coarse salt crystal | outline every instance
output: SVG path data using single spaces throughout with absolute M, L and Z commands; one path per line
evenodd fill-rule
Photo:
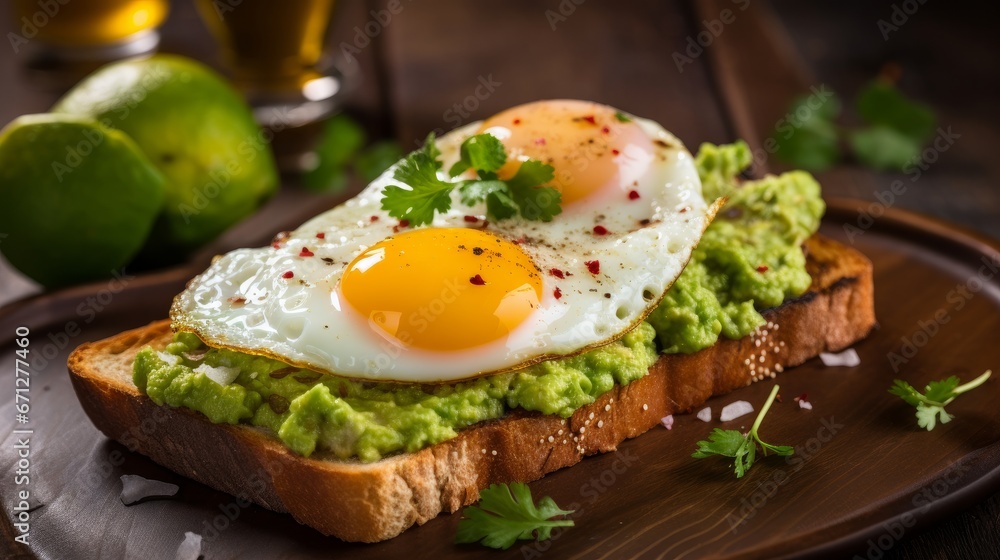
M 203 373 L 207 377 L 218 384 L 224 386 L 231 384 L 238 376 L 240 372 L 240 368 L 222 366 L 214 367 L 206 364 L 202 364 L 193 370 L 196 373 Z
M 697 413 L 696 417 L 700 420 L 708 423 L 711 419 L 711 407 L 705 407 Z
M 180 364 L 182 357 L 172 354 L 166 352 L 158 351 L 157 354 L 160 359 L 168 364 L 168 365 L 173 366 Z
M 754 411 L 752 404 L 746 401 L 739 400 L 725 406 L 720 413 L 720 421 L 727 422 L 751 413 Z
M 838 366 L 851 367 L 857 367 L 860 363 L 860 359 L 857 353 L 852 347 L 839 353 L 820 353 L 820 357 L 825 366 L 832 367 Z
M 674 423 L 674 419 L 672 415 L 669 415 L 661 418 L 661 424 L 667 429 L 671 431 Z
M 202 539 L 201 535 L 191 532 L 185 532 L 185 537 L 177 549 L 175 555 L 175 560 L 197 560 L 201 555 L 201 547 Z
M 798 400 L 798 404 L 801 409 L 812 410 L 813 408 L 812 404 L 808 401 L 803 399 L 799 399 L 801 400 Z
M 180 488 L 177 485 L 150 479 L 137 475 L 122 475 L 120 479 L 122 483 L 122 490 L 120 495 L 120 499 L 124 505 L 130 505 L 150 497 L 167 497 L 174 496 Z

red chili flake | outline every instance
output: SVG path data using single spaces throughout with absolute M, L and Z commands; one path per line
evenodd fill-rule
M 480 285 L 478 286 L 484 285 L 486 284 L 485 280 L 482 278 L 480 274 L 476 274 L 476 275 L 470 278 L 470 283 L 474 285 Z
M 482 224 L 481 229 L 484 229 L 489 226 L 489 221 L 484 219 Z
M 513 243 L 519 245 L 527 242 L 527 237 L 525 236 L 521 236 L 518 238 L 513 240 Z
M 300 257 L 311 257 L 315 254 L 306 247 L 302 247 L 302 248 L 299 254 Z
M 757 272 L 762 273 L 766 273 L 769 269 L 768 265 L 761 264 L 756 268 Z
M 608 234 L 609 232 L 606 227 L 605 227 L 601 225 L 595 225 L 593 229 L 593 233 L 596 235 L 602 236 Z
M 553 276 L 558 278 L 563 279 L 565 278 L 565 274 L 562 270 L 555 268 L 553 268 L 549 270 L 549 274 Z
M 556 300 L 561 299 L 562 295 L 560 288 L 556 287 L 553 292 L 553 296 L 554 296 Z
M 274 248 L 277 249 L 281 248 L 281 244 L 278 242 L 274 242 L 270 245 Z
M 534 144 L 537 145 L 546 145 L 546 143 L 547 143 L 545 138 L 539 138 L 534 140 Z
M 776 393 L 775 399 L 778 403 L 782 403 L 782 397 L 780 393 L 778 393 L 777 395 Z
M 616 156 L 620 154 L 620 151 L 617 149 L 612 149 L 612 154 Z
M 517 118 L 516 117 L 513 121 L 513 124 L 518 125 L 521 123 L 521 119 Z
M 290 279 L 294 277 L 294 273 L 290 270 L 283 273 L 282 277 L 286 279 Z
M 581 117 L 583 120 L 591 124 L 596 124 L 594 115 L 588 115 Z
M 598 260 L 594 260 L 592 261 L 586 261 L 585 264 L 588 268 L 589 272 L 596 275 L 600 272 L 600 264 Z
M 628 198 L 631 200 L 636 200 L 640 198 L 640 194 L 635 190 L 630 190 L 628 194 Z
M 602 126 L 601 132 L 604 134 L 609 134 L 610 132 L 610 130 L 608 126 L 604 126 L 603 128 Z
M 321 239 L 325 239 L 325 233 L 321 232 L 315 235 L 316 238 Z
M 463 218 L 465 222 L 470 223 L 475 223 L 479 221 L 479 219 L 475 216 L 467 215 Z
M 404 219 L 399 221 L 399 227 L 403 228 L 407 228 L 410 224 L 408 220 Z
M 375 222 L 379 220 L 379 216 L 375 215 L 370 216 L 370 220 L 371 222 Z
M 797 402 L 801 401 L 805 401 L 808 402 L 808 394 L 805 392 L 800 395 L 794 399 Z

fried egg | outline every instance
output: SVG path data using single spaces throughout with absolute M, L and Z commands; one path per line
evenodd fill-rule
M 218 258 L 175 299 L 171 312 L 174 329 L 195 333 L 210 345 L 268 357 L 324 373 L 370 380 L 426 383 L 449 382 L 521 368 L 545 360 L 572 355 L 608 343 L 634 328 L 655 308 L 684 267 L 716 209 L 703 201 L 699 178 L 689 151 L 659 124 L 595 103 L 570 100 L 549 100 L 522 105 L 448 133 L 437 140 L 445 171 L 459 159 L 461 142 L 477 133 L 490 133 L 502 141 L 510 156 L 499 177 L 513 176 L 522 160 L 536 159 L 555 167 L 553 186 L 560 191 L 562 212 L 547 222 L 518 217 L 488 222 L 483 205 L 465 206 L 455 190 L 450 211 L 437 214 L 431 224 L 412 229 L 381 210 L 383 191 L 389 184 L 409 188 L 393 178 L 394 165 L 350 201 L 317 216 L 267 247 L 236 250 Z

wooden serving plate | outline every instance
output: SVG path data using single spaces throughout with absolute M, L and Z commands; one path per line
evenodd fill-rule
M 990 368 L 1000 377 L 1000 243 L 935 220 L 892 208 L 870 223 L 862 217 L 869 203 L 832 199 L 822 227 L 823 234 L 854 245 L 874 261 L 878 329 L 856 346 L 862 362 L 857 368 L 825 367 L 816 359 L 778 376 L 784 400 L 773 408 L 761 430 L 769 442 L 796 444 L 793 461 L 767 457 L 738 481 L 723 460 L 694 460 L 689 455 L 713 427 L 738 428 L 753 422 L 750 416 L 725 424 L 679 416 L 672 431 L 659 428 L 622 444 L 618 453 L 595 456 L 531 484 L 535 496 L 550 495 L 563 507 L 576 507 L 576 526 L 549 542 L 519 545 L 505 552 L 453 543 L 459 514 L 443 515 L 388 542 L 371 545 L 344 543 L 297 524 L 290 516 L 270 512 L 176 475 L 104 437 L 88 422 L 70 386 L 64 360 L 73 346 L 166 316 L 171 299 L 192 273 L 190 267 L 136 278 L 94 314 L 80 310 L 108 286 L 104 283 L 37 297 L 0 310 L 0 370 L 4 379 L 13 378 L 16 327 L 29 327 L 32 354 L 46 359 L 31 372 L 31 553 L 40 558 L 172 558 L 186 530 L 202 534 L 204 558 L 474 558 L 594 557 L 601 558 L 764 558 L 858 554 L 874 557 L 914 531 L 1000 490 L 1000 382 L 996 378 L 948 406 L 956 420 L 927 433 L 917 427 L 913 409 L 886 391 L 897 376 L 918 386 L 954 373 L 966 381 Z M 180 485 L 176 497 L 124 507 L 119 500 L 121 474 L 136 474 Z M 0 392 L 0 472 L 11 473 L 15 466 L 13 390 Z M 740 398 L 760 405 L 774 382 L 769 380 L 710 401 L 717 419 L 719 407 Z M 12 545 L 13 530 L 6 516 L 0 519 L 0 556 L 28 552 Z M 0 498 L 9 516 L 16 487 L 4 478 Z M 801 411 L 791 397 L 807 392 L 815 409 Z

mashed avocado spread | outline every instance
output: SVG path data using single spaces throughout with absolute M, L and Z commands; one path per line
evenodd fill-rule
M 207 347 L 194 335 L 180 332 L 162 352 L 147 347 L 137 354 L 132 374 L 136 386 L 156 403 L 200 411 L 213 423 L 248 424 L 271 431 L 295 452 L 307 457 L 318 450 L 370 463 L 395 452 L 412 452 L 454 437 L 462 428 L 504 415 L 507 410 L 517 408 L 566 417 L 618 384 L 625 385 L 645 375 L 660 353 L 691 353 L 714 344 L 720 335 L 738 340 L 764 322 L 759 312 L 805 292 L 810 282 L 800 244 L 817 229 L 824 207 L 817 182 L 806 172 L 793 172 L 737 185 L 736 176 L 750 164 L 750 152 L 743 142 L 730 145 L 702 145 L 696 159 L 706 201 L 724 195 L 730 199 L 706 231 L 691 260 L 659 306 L 644 323 L 615 342 L 580 355 L 544 362 L 522 370 L 449 385 L 425 386 L 354 381 L 287 366 L 272 359 Z

